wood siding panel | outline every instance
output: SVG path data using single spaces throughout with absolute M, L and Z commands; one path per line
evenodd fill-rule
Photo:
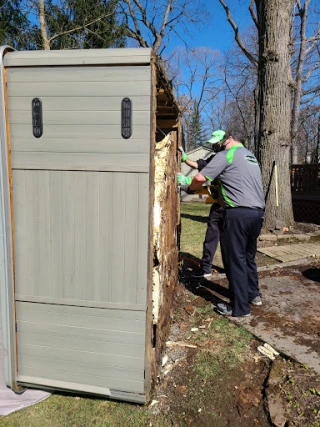
M 43 111 L 43 121 L 44 131 L 47 125 L 76 125 L 80 127 L 83 125 L 116 125 L 121 126 L 121 112 L 119 111 L 73 111 Z M 11 125 L 17 124 L 20 125 L 29 125 L 31 128 L 32 122 L 32 113 L 30 107 L 30 111 L 14 111 L 11 115 L 10 121 Z M 134 111 L 132 119 L 132 127 L 147 125 L 150 119 L 150 115 L 148 111 Z M 119 137 L 122 136 L 120 132 Z
M 124 289 L 125 263 L 125 236 L 127 240 L 129 237 L 124 235 L 125 219 L 125 190 L 126 180 L 124 175 L 115 173 L 113 176 L 112 186 L 113 190 L 113 203 L 111 206 L 112 222 L 113 226 L 112 231 L 112 238 L 113 246 L 112 244 L 111 263 L 112 267 L 111 274 L 111 282 L 117 284 L 116 286 L 112 286 L 111 293 L 111 301 L 122 301 L 125 297 Z
M 100 64 L 104 65 L 108 64 L 112 65 L 149 64 L 151 56 L 151 49 L 129 48 L 131 49 L 96 49 L 51 51 L 18 51 L 7 53 L 4 58 L 4 66 L 7 67 L 39 66 L 80 65 L 89 65 Z
M 139 189 L 140 193 L 138 213 L 138 228 L 140 231 L 138 238 L 137 251 L 137 266 L 138 270 L 137 283 L 137 303 L 142 304 L 146 304 L 146 282 L 148 265 L 147 260 L 146 254 L 144 249 L 148 244 L 149 240 L 148 229 L 147 225 L 149 222 L 148 205 L 143 203 L 142 204 L 142 200 L 147 199 L 149 195 L 149 175 L 143 174 L 139 174 Z
M 63 67 L 48 68 L 45 72 L 42 68 L 24 68 L 22 67 L 9 69 L 7 82 L 10 84 L 13 83 L 41 83 L 45 82 L 49 83 L 54 82 L 88 82 L 88 74 L 93 82 L 119 82 L 128 81 L 132 82 L 139 81 L 150 81 L 150 66 L 128 66 L 124 67 L 120 66 L 106 67 L 92 67 L 89 69 L 86 67 L 75 66 L 70 69 Z
M 49 194 L 50 182 L 50 171 L 43 171 L 41 179 L 35 187 L 37 194 L 37 199 L 38 205 L 35 207 L 38 208 L 37 217 L 37 232 L 38 236 L 37 240 L 38 244 L 38 290 L 37 295 L 42 296 L 51 295 L 51 274 L 50 251 L 49 242 L 53 241 L 50 231 L 51 218 Z
M 27 202 L 26 199 L 25 186 L 24 171 L 18 170 L 14 172 L 13 185 L 15 225 L 14 223 L 15 240 L 17 240 L 17 236 L 23 236 L 22 244 L 15 244 L 15 275 L 16 283 L 20 283 L 21 281 L 25 281 L 24 287 L 26 295 L 31 293 L 30 288 L 29 290 L 30 281 L 26 280 L 26 276 L 27 272 L 26 268 L 27 260 L 27 242 L 26 240 L 28 235 L 26 222 L 27 218 L 26 211 Z
M 100 329 L 83 328 L 75 326 L 65 327 L 67 326 L 46 323 L 46 336 L 40 337 L 41 332 L 43 332 L 43 325 L 33 322 L 23 321 L 18 321 L 18 332 L 29 336 L 28 341 L 32 344 L 42 344 L 47 345 L 52 337 L 55 341 L 63 344 L 63 340 L 68 340 L 68 344 L 70 344 L 70 348 L 80 349 L 84 346 L 83 339 L 84 333 L 88 341 L 87 345 L 109 344 L 109 353 L 116 352 L 116 354 L 129 355 L 131 354 L 135 357 L 143 357 L 144 351 L 144 336 L 143 332 L 137 333 L 107 329 L 107 319 Z M 119 345 L 120 350 L 117 349 L 116 345 Z
M 139 174 L 60 171 L 24 170 L 13 170 L 14 195 L 15 225 L 17 284 L 17 293 L 20 300 L 36 297 L 54 298 L 60 301 L 90 301 L 91 304 L 104 302 L 145 305 L 146 300 L 142 295 L 146 291 L 147 240 L 146 236 L 148 191 L 146 186 L 142 186 Z
M 86 82 L 65 82 L 60 82 L 44 83 L 20 83 L 8 84 L 8 89 L 11 97 L 19 96 L 20 97 L 37 97 L 41 98 L 46 96 L 53 97 L 57 96 L 60 97 L 104 97 L 121 96 L 125 97 L 132 96 L 150 96 L 150 84 L 147 82 L 134 82 L 134 85 L 129 81 L 117 83 L 111 82 L 96 82 L 92 81 Z
M 75 374 L 82 374 L 84 373 L 89 376 L 97 377 L 101 376 L 101 372 L 103 372 L 102 376 L 105 378 L 105 382 L 112 380 L 114 381 L 118 379 L 122 381 L 137 381 L 141 382 L 141 366 L 139 370 L 137 360 L 138 359 L 130 358 L 127 362 L 125 358 L 111 356 L 104 359 L 104 363 L 87 363 L 86 357 L 79 361 L 79 352 L 76 350 L 70 350 L 75 357 L 70 361 L 63 358 L 61 353 L 54 351 L 52 355 L 48 354 L 52 347 L 47 348 L 26 344 L 26 348 L 29 353 L 23 353 L 23 365 L 20 366 L 20 371 L 22 375 L 29 375 L 28 367 L 35 370 L 37 376 L 39 371 L 46 371 L 65 372 L 66 375 Z M 120 368 L 113 366 L 114 360 L 118 360 L 119 364 L 125 361 L 128 366 L 127 368 Z M 64 357 L 68 357 L 68 353 L 63 353 Z M 57 355 L 61 357 L 56 357 Z
M 142 393 L 144 389 L 144 351 L 145 311 L 140 311 L 97 309 L 81 307 L 59 306 L 37 303 L 17 302 L 17 330 L 19 346 L 18 367 L 19 376 L 26 376 L 33 377 L 36 383 L 36 378 L 43 378 L 47 381 L 56 380 L 61 382 L 65 381 L 126 391 Z
M 40 344 L 36 345 L 32 345 L 26 340 L 22 340 L 21 345 L 20 355 L 22 358 L 20 362 L 20 367 L 25 364 L 24 356 L 30 356 L 38 359 L 38 363 L 40 358 L 47 362 L 47 369 L 54 364 L 54 362 L 59 361 L 60 369 L 63 368 L 63 363 L 71 362 L 75 364 L 78 362 L 82 365 L 82 368 L 87 368 L 82 372 L 87 372 L 94 365 L 103 371 L 107 367 L 111 368 L 134 369 L 140 372 L 140 377 L 143 370 L 143 358 L 139 358 L 130 356 L 124 356 L 117 354 L 109 354 L 103 352 L 103 348 L 102 345 L 99 352 L 91 351 L 89 343 L 80 350 L 69 349 L 69 344 L 62 344 L 61 347 L 54 347 L 50 342 L 48 347 Z M 28 375 L 27 373 L 20 370 L 22 375 Z M 85 336 L 83 340 L 85 343 Z
M 23 383 L 26 382 L 29 384 L 47 386 L 52 387 L 53 383 L 55 388 L 63 388 L 86 392 L 92 392 L 90 389 L 92 386 L 101 388 L 92 388 L 93 392 L 98 394 L 102 394 L 110 389 L 114 389 L 118 391 L 122 391 L 127 393 L 124 400 L 131 400 L 130 393 L 144 393 L 144 380 L 137 382 L 121 380 L 116 377 L 110 378 L 101 374 L 96 377 L 85 374 L 86 370 L 82 369 L 80 373 L 68 372 L 66 370 L 58 371 L 38 368 L 36 369 L 22 365 L 20 368 L 20 373 L 17 377 L 18 381 Z M 108 389 L 105 388 L 109 385 Z
M 88 144 L 91 139 L 101 138 L 112 139 L 121 137 L 121 128 L 120 124 L 113 124 L 111 125 L 81 125 L 77 126 L 61 125 L 44 125 L 43 135 L 41 139 L 45 147 L 45 142 L 46 138 L 60 138 L 64 139 L 69 138 L 88 138 Z M 11 137 L 14 141 L 15 138 L 29 138 L 33 136 L 31 122 L 29 125 L 19 124 L 13 124 L 11 127 Z M 144 125 L 136 125 L 132 130 L 132 137 L 144 139 L 149 138 L 150 127 L 148 123 Z M 131 140 L 127 140 L 128 145 Z
M 12 161 L 15 169 L 43 169 L 123 171 L 147 172 L 149 168 L 150 134 L 150 66 L 144 67 L 92 67 L 85 69 L 81 67 L 70 67 L 19 69 L 9 68 L 10 80 L 8 88 L 9 96 L 9 117 L 11 129 Z M 132 99 L 132 137 L 126 141 L 121 135 L 121 102 L 124 96 Z M 31 103 L 33 97 L 41 97 L 43 112 L 43 134 L 40 139 L 33 137 Z M 40 82 L 37 81 L 37 75 L 41 76 Z M 48 156 L 36 153 L 48 153 Z M 68 156 L 63 153 L 73 153 Z M 119 168 L 122 163 L 125 168 Z M 100 153 L 108 155 L 103 157 Z
M 63 249 L 64 249 L 62 232 L 63 228 L 63 216 L 61 201 L 61 191 L 63 183 L 61 170 L 60 171 L 50 172 L 50 186 L 48 190 L 49 196 L 49 208 L 51 213 L 50 230 L 51 239 L 48 240 L 50 249 L 51 280 L 50 297 L 59 298 L 63 293 L 63 262 L 64 258 Z M 23 295 L 26 294 L 24 290 L 24 282 L 22 279 L 21 282 L 17 284 L 17 292 Z M 25 175 L 34 174 L 41 180 L 42 171 L 25 171 Z M 32 199 L 27 201 L 26 210 L 28 212 L 30 204 L 35 203 Z M 22 240 L 24 236 L 19 237 L 17 234 L 16 239 L 17 244 L 21 244 L 20 237 Z M 35 238 L 27 234 L 26 238 L 30 239 Z M 15 174 L 15 170 L 13 173 L 13 181 Z M 32 255 L 36 257 L 36 252 Z M 30 295 L 35 295 L 34 293 Z
M 51 111 L 121 111 L 121 102 L 123 98 L 119 95 L 110 97 L 106 96 L 88 97 L 70 97 L 66 98 L 62 96 L 46 97 L 41 98 L 43 104 L 42 106 L 44 112 Z M 8 102 L 9 108 L 9 112 L 16 111 L 30 111 L 31 107 L 31 98 L 34 97 L 9 96 Z M 149 108 L 150 100 L 149 95 L 141 96 L 133 96 L 130 94 L 129 96 L 132 102 L 134 111 L 144 111 Z
M 132 254 L 138 254 L 138 243 L 139 239 L 138 235 L 138 231 L 142 231 L 141 227 L 138 226 L 139 216 L 139 175 L 137 174 L 131 177 L 126 177 L 126 181 L 124 189 L 124 196 L 126 201 L 125 206 L 124 237 L 124 260 L 126 267 L 124 271 L 124 294 L 127 301 L 137 300 L 137 291 L 136 287 L 138 283 L 138 269 L 139 271 L 138 258 Z M 130 235 L 130 239 L 125 237 Z M 145 276 L 145 281 L 147 280 L 147 276 Z M 145 262 L 147 262 L 147 258 L 145 258 Z
M 123 154 L 125 155 L 113 154 L 85 153 L 56 153 L 52 152 L 48 153 L 42 152 L 14 152 L 12 155 L 12 169 L 38 169 L 55 170 L 88 171 L 108 171 L 131 172 L 141 172 L 148 173 L 148 168 L 149 156 L 145 154 Z
M 88 145 L 88 139 L 82 138 L 58 138 L 60 139 L 52 138 L 39 139 L 35 138 L 21 138 L 16 138 L 11 147 L 12 152 L 49 152 L 72 153 L 88 153 L 121 154 L 121 155 L 132 154 L 141 154 L 148 153 L 149 149 L 145 140 L 130 138 L 130 140 L 118 139 L 110 139 L 106 138 L 102 139 L 90 139 L 90 143 Z

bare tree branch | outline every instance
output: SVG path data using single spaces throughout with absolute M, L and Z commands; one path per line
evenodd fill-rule
M 133 8 L 130 0 L 124 0 L 124 2 L 128 5 L 131 19 L 133 20 L 135 31 L 131 30 L 128 24 L 128 16 L 126 15 L 127 28 L 127 32 L 128 36 L 137 40 L 142 47 L 149 47 L 148 44 L 141 34 L 141 32 L 140 27 Z
M 253 21 L 256 27 L 257 29 L 258 27 L 258 21 L 257 16 L 255 12 L 254 5 L 254 0 L 251 0 L 251 2 L 249 8 L 250 13 Z
M 301 100 L 301 105 L 304 105 L 309 103 L 320 97 L 320 93 L 319 91 L 315 93 L 314 94 L 312 97 L 305 99 Z
M 320 95 L 320 85 L 317 86 L 303 91 L 302 94 L 304 96 L 312 94 L 317 94 L 317 92 L 319 97 Z
M 126 18 L 127 27 L 128 27 L 127 35 L 136 40 L 143 46 L 150 45 L 157 54 L 163 51 L 168 43 L 170 33 L 174 33 L 184 42 L 182 35 L 184 31 L 189 31 L 197 25 L 204 21 L 208 14 L 205 14 L 205 8 L 203 7 L 197 9 L 193 0 L 161 0 L 150 2 L 147 0 L 120 0 L 120 5 Z
M 234 31 L 235 37 L 235 39 L 238 45 L 250 62 L 256 67 L 258 66 L 258 62 L 254 57 L 247 49 L 242 40 L 240 36 L 238 27 L 234 21 L 231 12 L 229 8 L 226 4 L 224 0 L 219 0 L 220 3 L 223 7 L 226 13 L 227 17 L 228 20 Z
M 169 13 L 171 9 L 172 0 L 168 0 L 168 1 L 165 12 L 164 14 L 160 32 L 161 33 L 157 35 L 156 40 L 154 44 L 154 48 L 157 53 L 159 49 L 163 38 L 165 34 L 166 27 L 169 15 Z
M 232 95 L 236 102 L 237 108 L 240 114 L 243 124 L 246 134 L 249 135 L 249 133 L 246 125 L 246 121 L 243 115 L 243 113 L 239 103 L 238 95 L 235 95 L 232 90 L 228 82 L 226 73 L 226 69 L 224 67 L 224 80 L 227 87 L 231 95 Z M 238 94 L 243 86 L 245 86 L 246 82 L 243 82 L 242 87 L 240 87 L 238 90 Z
M 88 27 L 96 22 L 100 21 L 104 18 L 105 18 L 112 15 L 110 14 L 106 14 L 92 21 L 87 24 L 82 25 L 71 29 L 60 33 L 53 36 L 49 38 L 49 41 L 50 43 L 57 38 L 63 35 L 66 35 L 71 33 Z

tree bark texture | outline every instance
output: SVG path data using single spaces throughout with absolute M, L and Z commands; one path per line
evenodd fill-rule
M 39 0 L 39 18 L 40 26 L 42 41 L 43 49 L 46 50 L 50 50 L 50 43 L 48 37 L 46 23 L 45 15 L 45 11 L 44 0 Z
M 293 222 L 293 216 L 291 195 L 289 162 L 290 158 L 290 129 L 291 107 L 291 91 L 290 86 L 291 80 L 290 53 L 292 12 L 293 0 L 255 0 L 259 24 L 259 66 L 258 70 L 259 126 L 257 138 L 258 158 L 261 165 L 263 183 L 265 191 L 270 187 L 266 204 L 266 211 L 265 226 L 274 228 L 277 219 L 284 221 L 287 226 Z M 278 184 L 279 206 L 276 206 L 276 182 L 274 173 L 270 184 L 270 178 L 275 160 L 278 166 Z

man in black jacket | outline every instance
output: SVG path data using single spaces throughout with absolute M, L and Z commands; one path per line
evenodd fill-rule
M 220 238 L 220 233 L 223 222 L 224 213 L 224 209 L 218 202 L 214 202 L 211 207 L 208 219 L 205 239 L 203 243 L 203 252 L 201 262 L 201 269 L 199 273 L 192 276 L 194 278 L 209 278 L 212 274 L 212 263 Z M 209 164 L 215 155 L 215 153 L 205 159 L 200 159 L 196 161 L 191 160 L 181 147 L 178 149 L 182 152 L 181 160 L 191 167 L 200 171 Z M 223 140 L 225 132 L 221 130 L 214 131 L 208 143 L 217 144 Z

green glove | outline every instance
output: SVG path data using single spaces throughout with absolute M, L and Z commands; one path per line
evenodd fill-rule
M 181 147 L 178 147 L 178 149 L 181 153 L 181 161 L 184 162 L 188 159 L 188 155 L 185 152 L 183 148 L 184 147 L 179 146 Z
M 180 173 L 178 173 L 177 176 L 178 185 L 188 185 L 188 186 L 190 185 L 192 181 L 192 177 L 189 177 L 184 175 Z

